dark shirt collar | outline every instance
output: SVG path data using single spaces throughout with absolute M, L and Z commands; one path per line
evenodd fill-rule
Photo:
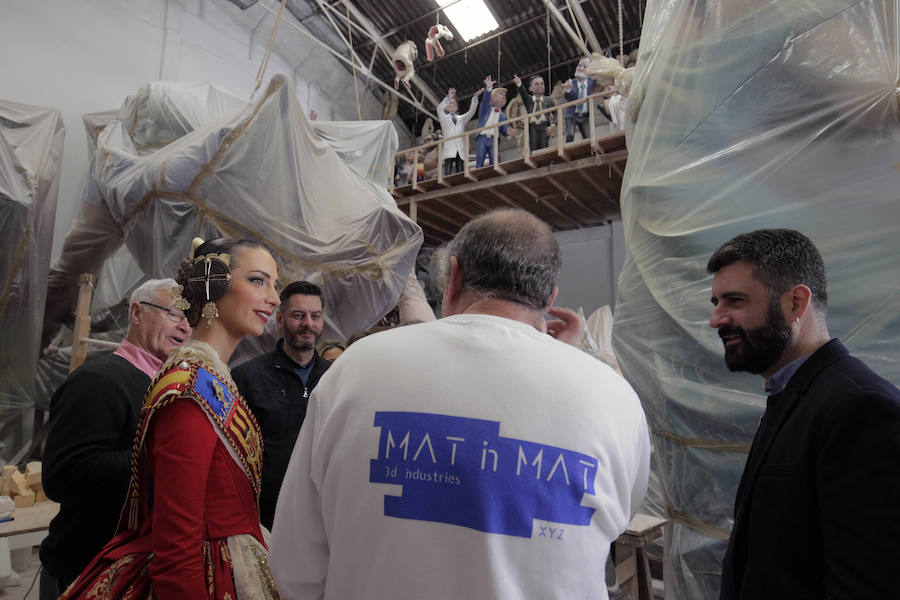
M 789 381 L 797 371 L 813 354 L 808 354 L 790 362 L 774 373 L 769 379 L 765 381 L 764 388 L 766 393 L 770 395 L 774 395 L 783 391 Z
M 287 354 L 284 349 L 284 339 L 280 338 L 276 344 L 276 350 L 278 354 L 285 362 L 285 366 L 292 369 L 308 369 L 315 365 L 318 355 L 317 350 L 314 350 L 312 359 L 305 365 L 301 365 Z

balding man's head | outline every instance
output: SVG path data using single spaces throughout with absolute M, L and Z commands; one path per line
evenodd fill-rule
M 485 214 L 464 226 L 448 246 L 448 255 L 457 259 L 461 273 L 461 290 L 482 297 L 489 297 L 517 303 L 537 311 L 544 311 L 552 302 L 561 266 L 560 247 L 549 226 L 526 211 L 517 209 L 504 209 Z

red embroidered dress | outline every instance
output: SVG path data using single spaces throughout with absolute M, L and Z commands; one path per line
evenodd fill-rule
M 211 347 L 201 342 L 194 341 L 175 349 L 146 395 L 132 457 L 132 479 L 117 533 L 60 599 L 110 599 L 223 600 L 279 598 L 269 571 L 259 520 L 257 501 L 259 489 L 262 447 L 258 425 L 233 383 L 228 370 Z

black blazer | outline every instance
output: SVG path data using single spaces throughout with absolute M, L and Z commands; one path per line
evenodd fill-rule
M 737 491 L 734 526 L 723 564 L 721 600 L 752 599 L 897 598 L 900 588 L 900 390 L 853 357 L 836 338 L 815 352 L 795 373 L 781 393 L 770 396 Z

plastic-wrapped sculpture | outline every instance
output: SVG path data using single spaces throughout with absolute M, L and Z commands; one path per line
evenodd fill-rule
M 82 272 L 96 273 L 123 241 L 142 275 L 155 277 L 172 276 L 194 237 L 255 237 L 267 243 L 278 257 L 281 282 L 304 278 L 322 285 L 327 299 L 326 337 L 343 339 L 372 325 L 397 302 L 422 240 L 421 229 L 400 212 L 387 190 L 397 139 L 393 124 L 382 122 L 310 123 L 281 75 L 274 77 L 258 102 L 231 104 L 235 98 L 207 84 L 191 89 L 182 84 L 160 83 L 143 88 L 136 98 L 126 100 L 118 119 L 104 128 L 99 138 L 83 200 L 82 214 L 67 237 L 61 256 L 51 275 L 50 286 L 56 292 L 48 302 L 48 312 L 61 322 L 72 311 L 72 279 Z M 206 105 L 192 117 L 190 108 Z
M 415 42 L 408 40 L 399 45 L 394 52 L 391 58 L 395 73 L 394 88 L 398 90 L 401 80 L 409 92 L 412 93 L 410 83 L 415 74 L 415 70 L 414 66 L 418 55 L 418 51 Z
M 9 410 L 18 412 L 24 407 L 36 406 L 46 408 L 36 393 L 35 382 L 46 291 L 45 283 L 49 266 L 56 212 L 60 171 L 65 133 L 61 115 L 58 110 L 0 100 L 0 226 L 3 230 L 0 236 L 0 321 L 0 413 Z M 12 453 L 21 442 L 17 433 L 2 428 L 0 450 L 6 445 Z M 4 452 L 5 459 L 13 457 Z
M 444 50 L 439 40 L 443 39 L 451 41 L 455 38 L 452 33 L 445 25 L 439 24 L 430 27 L 425 40 L 426 56 L 429 62 L 433 61 L 435 54 L 440 57 L 444 56 Z
M 791 227 L 809 234 L 822 252 L 829 272 L 829 330 L 878 373 L 900 384 L 900 266 L 900 97 L 898 93 L 898 2 L 836 0 L 767 2 L 738 0 L 687 3 L 676 0 L 649 1 L 631 94 L 628 130 L 629 159 L 620 202 L 628 249 L 615 312 L 614 345 L 622 369 L 643 400 L 652 429 L 662 505 L 655 507 L 671 519 L 665 580 L 668 599 L 717 599 L 721 561 L 732 523 L 734 493 L 766 399 L 758 377 L 729 373 L 724 366 L 722 344 L 708 324 L 711 277 L 705 271 L 706 260 L 718 245 L 738 233 L 765 227 Z

